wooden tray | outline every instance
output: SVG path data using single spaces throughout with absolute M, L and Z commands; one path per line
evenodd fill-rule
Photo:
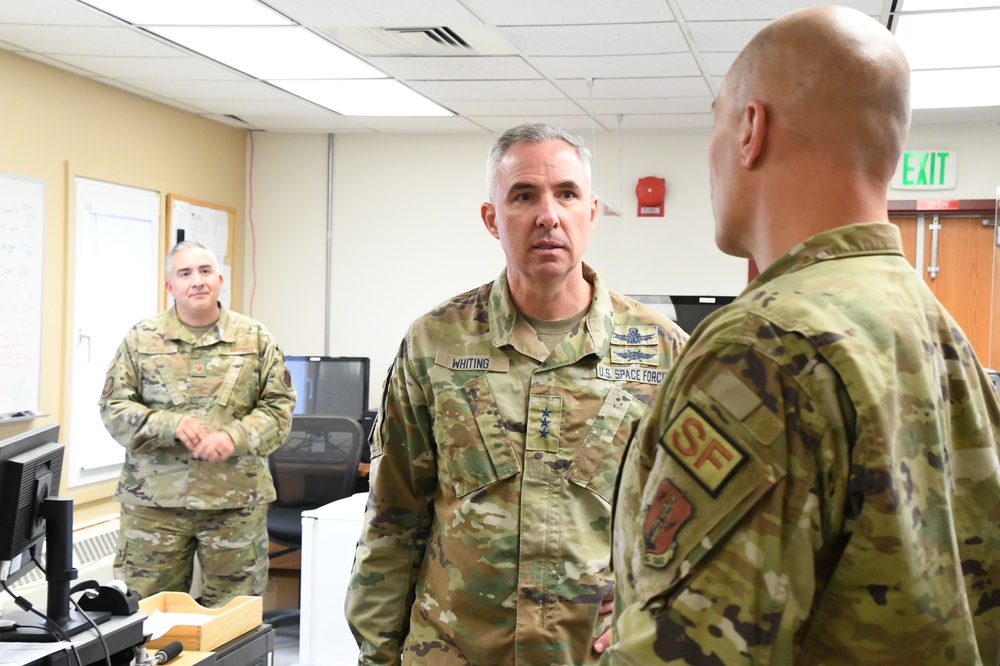
M 209 651 L 257 627 L 262 623 L 263 598 L 254 596 L 239 596 L 220 608 L 214 609 L 205 608 L 192 599 L 189 594 L 178 592 L 161 592 L 139 601 L 140 610 L 151 616 L 155 610 L 164 613 L 185 613 L 210 615 L 214 617 L 202 625 L 176 625 L 163 635 L 146 643 L 147 650 L 155 650 L 173 641 L 180 641 L 186 651 Z

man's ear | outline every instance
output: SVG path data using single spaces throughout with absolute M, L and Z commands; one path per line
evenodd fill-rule
M 763 104 L 757 100 L 750 100 L 745 107 L 741 122 L 741 165 L 748 169 L 754 168 L 763 154 L 764 146 L 767 136 L 767 113 Z
M 496 218 L 495 205 L 489 202 L 484 202 L 481 206 L 481 216 L 485 226 L 491 235 L 495 238 L 499 239 L 499 232 L 496 223 Z

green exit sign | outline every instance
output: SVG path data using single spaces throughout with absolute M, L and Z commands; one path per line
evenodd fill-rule
M 909 150 L 902 153 L 891 182 L 891 188 L 899 190 L 921 190 L 952 189 L 956 186 L 957 163 L 957 152 L 948 150 Z

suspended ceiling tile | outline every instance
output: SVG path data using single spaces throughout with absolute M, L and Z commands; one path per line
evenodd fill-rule
M 593 112 L 600 115 L 623 114 L 699 114 L 710 113 L 712 101 L 711 97 L 694 97 L 690 98 L 656 99 L 633 99 L 595 100 L 593 106 Z
M 435 132 L 484 132 L 483 128 L 474 122 L 458 116 L 447 117 L 356 117 L 356 121 L 373 130 L 380 132 L 410 133 Z
M 324 118 L 330 115 L 340 115 L 329 110 L 307 101 L 288 95 L 286 99 L 262 101 L 256 100 L 199 100 L 195 103 L 205 112 L 226 115 L 235 115 L 240 117 L 253 116 L 284 116 L 300 115 L 304 117 L 319 118 Z
M 702 58 L 707 67 L 711 76 L 720 77 L 724 77 L 729 70 L 739 53 L 731 52 L 724 53 L 720 52 L 702 52 Z
M 6 0 L 0 3 L 0 23 L 9 23 L 43 25 L 102 26 L 118 25 L 114 20 L 95 10 L 72 0 L 30 0 L 18 1 Z
M 245 121 L 244 127 L 263 128 L 272 131 L 321 132 L 336 132 L 349 131 L 364 132 L 368 129 L 363 125 L 350 118 L 331 113 L 323 116 L 302 115 L 297 114 L 248 114 L 244 115 L 232 114 Z M 241 125 L 233 123 L 236 127 Z
M 471 116 L 470 120 L 498 134 L 516 126 L 527 123 L 544 122 L 574 133 L 582 134 L 590 131 L 590 118 L 585 115 L 573 115 L 571 116 L 549 116 L 545 117 L 533 116 Z
M 252 80 L 227 81 L 223 80 L 183 80 L 149 79 L 124 79 L 123 81 L 148 92 L 157 95 L 191 101 L 204 100 L 252 100 L 263 101 L 288 99 L 290 94 L 265 83 Z
M 558 2 L 535 2 L 503 0 L 465 0 L 473 12 L 490 24 L 504 26 L 527 25 L 601 24 L 614 23 L 637 23 L 671 21 L 674 17 L 667 2 L 660 0 L 630 0 L 626 2 L 609 2 L 605 0 L 575 0 L 569 5 Z
M 710 95 L 711 93 L 705 80 L 699 77 L 683 77 L 665 78 L 606 79 L 600 78 L 593 80 L 592 87 L 588 87 L 587 82 L 578 80 L 556 81 L 567 93 L 577 99 L 610 99 L 626 97 L 631 98 L 649 97 L 654 98 L 689 97 Z
M 559 99 L 566 96 L 554 85 L 543 78 L 534 80 L 476 81 L 462 81 L 408 80 L 408 85 L 417 91 L 434 99 L 447 102 L 458 100 L 488 100 L 492 99 L 513 100 L 532 100 Z
M 622 129 L 628 130 L 639 129 L 706 129 L 712 127 L 713 120 L 711 115 L 707 114 L 635 114 L 633 115 L 625 115 L 622 122 Z
M 626 78 L 656 76 L 696 76 L 700 74 L 697 63 L 692 53 L 667 53 L 631 55 L 581 56 L 564 57 L 552 56 L 533 56 L 530 62 L 545 75 L 555 79 L 585 78 L 610 78 L 615 77 Z
M 470 80 L 499 79 L 538 79 L 543 78 L 527 63 L 520 57 L 459 57 L 373 57 L 368 60 L 371 64 L 391 76 L 402 79 Z
M 524 53 L 530 56 L 597 56 L 684 52 L 688 50 L 683 34 L 676 23 L 649 23 L 643 24 L 575 25 L 539 27 L 535 26 L 500 28 L 501 32 Z
M 585 111 L 577 104 L 567 99 L 560 100 L 543 100 L 527 101 L 523 100 L 507 101 L 451 101 L 448 106 L 457 113 L 464 116 L 492 115 L 503 116 L 529 115 L 550 116 L 572 114 Z
M 697 22 L 688 24 L 695 46 L 700 52 L 726 52 L 739 53 L 749 42 L 768 22 L 762 21 L 749 20 L 741 21 Z
M 246 80 L 246 76 L 212 61 L 202 58 L 180 54 L 173 58 L 138 58 L 95 56 L 59 56 L 58 60 L 108 78 L 132 79 L 151 78 L 180 80 L 191 79 L 214 80 Z
M 301 23 L 322 28 L 334 26 L 378 27 L 436 26 L 477 24 L 481 22 L 457 0 L 420 0 L 416 2 L 400 2 L 396 0 L 275 0 L 268 0 L 267 4 L 274 9 Z
M 178 54 L 177 50 L 128 27 L 87 27 L 39 25 L 0 24 L 0 39 L 31 51 L 53 55 L 69 54 L 98 56 L 167 57 Z
M 839 0 L 835 3 L 827 1 L 777 0 L 759 0 L 735 3 L 731 0 L 676 0 L 681 14 L 687 21 L 721 21 L 737 19 L 755 19 L 770 20 L 804 7 L 834 4 L 850 7 L 876 17 L 881 14 L 883 0 Z
M 32 53 L 25 51 L 20 51 L 16 53 L 22 56 L 69 72 L 84 77 L 92 77 L 94 73 L 71 64 L 59 61 L 45 55 Z

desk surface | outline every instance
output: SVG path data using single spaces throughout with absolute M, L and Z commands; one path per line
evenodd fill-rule
M 98 625 L 110 653 L 114 654 L 138 645 L 142 645 L 144 641 L 143 622 L 147 616 L 141 611 L 128 616 L 113 616 L 105 622 Z M 76 649 L 82 663 L 86 665 L 105 663 L 104 647 L 92 627 L 72 637 L 72 642 Z M 30 663 L 25 666 L 59 666 L 76 663 L 71 650 L 67 648 L 63 651 L 48 655 Z

